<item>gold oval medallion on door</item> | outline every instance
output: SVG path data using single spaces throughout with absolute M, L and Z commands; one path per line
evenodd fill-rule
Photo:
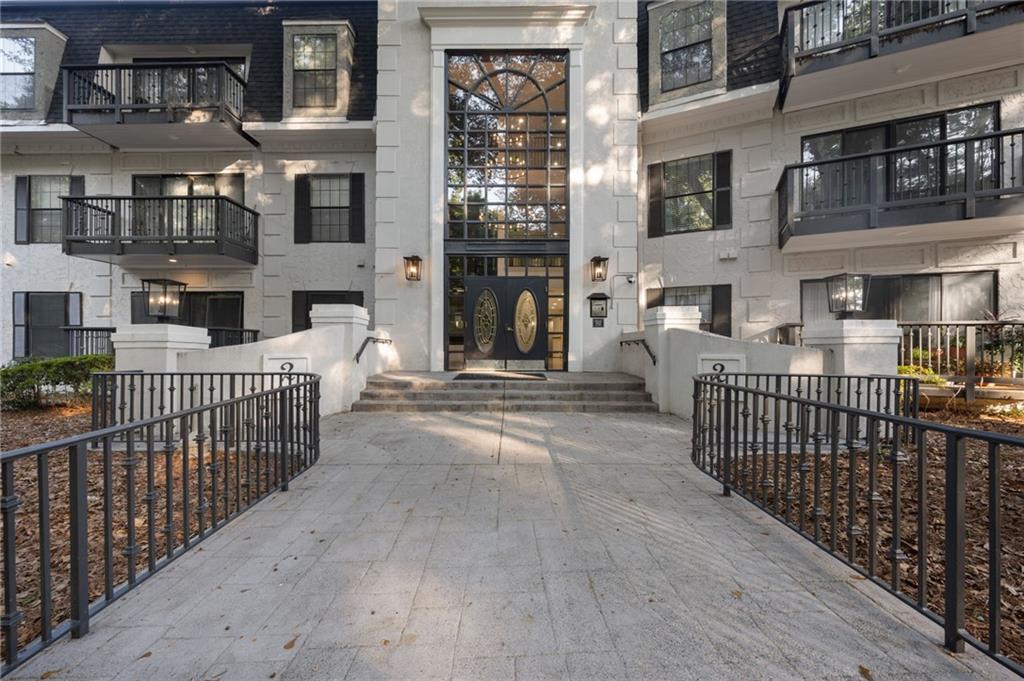
M 474 307 L 473 328 L 475 342 L 478 349 L 481 353 L 490 354 L 494 348 L 498 324 L 498 306 L 494 292 L 489 288 L 485 288 L 480 294 Z
M 537 337 L 538 310 L 536 299 L 530 289 L 524 289 L 519 295 L 515 306 L 514 317 L 515 322 L 514 329 L 515 340 L 518 350 L 522 353 L 526 354 L 532 349 Z

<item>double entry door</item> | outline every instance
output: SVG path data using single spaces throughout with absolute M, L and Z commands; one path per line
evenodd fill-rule
M 465 338 L 467 369 L 544 370 L 547 351 L 547 279 L 542 277 L 470 277 L 466 284 L 466 309 L 468 320 Z

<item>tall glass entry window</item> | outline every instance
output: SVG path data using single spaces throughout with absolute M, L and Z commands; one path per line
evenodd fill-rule
M 504 53 L 448 54 L 447 173 L 447 237 L 451 239 L 567 239 L 567 62 L 565 53 Z
M 565 369 L 568 241 L 570 232 L 568 208 L 568 64 L 566 51 L 503 52 L 448 52 L 447 61 L 446 159 L 446 365 L 448 369 Z

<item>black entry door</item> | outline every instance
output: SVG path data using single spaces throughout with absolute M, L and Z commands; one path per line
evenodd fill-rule
M 537 277 L 472 277 L 467 280 L 466 296 L 468 323 L 466 338 L 466 354 L 467 368 L 544 369 L 547 350 L 546 310 L 547 306 L 546 279 Z

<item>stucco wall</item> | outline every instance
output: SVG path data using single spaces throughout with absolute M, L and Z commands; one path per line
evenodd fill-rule
M 365 306 L 373 310 L 374 186 L 375 176 L 373 151 L 340 151 L 136 153 L 76 154 L 59 153 L 60 144 L 53 144 L 54 154 L 3 155 L 0 182 L 0 249 L 4 255 L 0 293 L 0 363 L 12 358 L 12 291 L 79 291 L 83 293 L 83 326 L 116 326 L 130 321 L 130 294 L 139 288 L 140 278 L 167 277 L 187 282 L 191 291 L 241 291 L 244 295 L 244 325 L 259 330 L 264 338 L 292 332 L 291 293 L 295 290 L 363 290 Z M 131 195 L 132 174 L 212 173 L 217 172 L 245 173 L 245 203 L 260 213 L 259 265 L 252 267 L 235 266 L 199 269 L 129 269 L 63 255 L 60 244 L 14 244 L 14 178 L 18 175 L 84 175 L 86 194 Z M 366 244 L 335 243 L 294 244 L 294 176 L 301 173 L 345 173 L 364 172 L 366 180 Z
M 925 242 L 865 248 L 844 248 L 842 232 L 834 235 L 835 248 L 819 252 L 786 254 L 778 249 L 775 189 L 784 165 L 801 161 L 801 136 L 995 101 L 1000 103 L 1002 129 L 1024 126 L 1024 67 L 1015 66 L 795 112 L 757 118 L 743 111 L 695 124 L 685 122 L 643 132 L 643 165 L 729 149 L 733 150 L 733 226 L 731 230 L 674 235 L 653 239 L 646 239 L 646 205 L 641 202 L 640 247 L 644 288 L 696 285 L 732 284 L 733 335 L 742 338 L 758 337 L 781 323 L 800 321 L 800 280 L 816 279 L 844 270 L 883 274 L 908 274 L 998 269 L 999 308 L 1003 316 L 1024 316 L 1024 232 L 1003 238 L 970 238 L 972 221 L 962 221 L 964 241 Z

